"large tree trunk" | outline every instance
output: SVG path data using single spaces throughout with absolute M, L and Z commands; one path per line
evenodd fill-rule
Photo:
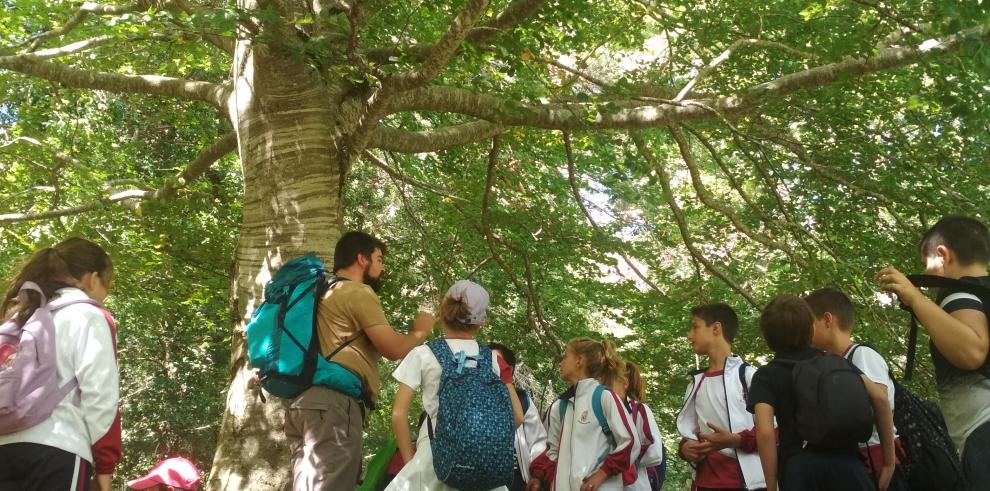
M 341 178 L 347 165 L 341 146 L 343 124 L 339 94 L 301 60 L 272 46 L 240 40 L 234 58 L 235 89 L 229 101 L 229 111 L 236 128 L 244 181 L 244 210 L 234 265 L 232 289 L 234 321 L 231 366 L 231 383 L 208 488 L 212 490 L 275 490 L 288 488 L 291 478 L 289 455 L 283 429 L 285 402 L 273 397 L 263 404 L 246 363 L 244 323 L 262 299 L 264 284 L 284 261 L 305 252 L 316 252 L 326 260 L 331 259 L 333 246 L 342 231 Z

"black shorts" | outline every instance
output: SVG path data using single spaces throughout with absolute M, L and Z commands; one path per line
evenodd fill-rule
M 75 454 L 50 446 L 33 443 L 12 443 L 0 446 L 0 491 L 89 491 L 92 477 L 92 467 L 89 462 Z

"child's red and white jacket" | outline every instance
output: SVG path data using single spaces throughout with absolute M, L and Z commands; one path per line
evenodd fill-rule
M 591 398 L 599 382 L 591 377 L 580 381 L 553 404 L 548 411 L 548 435 L 546 451 L 534 461 L 530 468 L 531 475 L 546 482 L 553 481 L 552 489 L 560 491 L 579 491 L 583 481 L 601 468 L 610 477 L 598 488 L 602 491 L 621 491 L 623 487 L 622 473 L 629 472 L 634 456 L 640 446 L 631 418 L 618 396 L 609 390 L 601 391 L 602 411 L 611 431 L 616 446 L 611 445 L 593 411 Z M 564 420 L 560 420 L 560 403 L 567 404 Z
M 714 409 L 725 414 L 729 423 L 729 431 L 736 433 L 743 433 L 748 436 L 749 448 L 735 450 L 734 454 L 742 474 L 746 489 L 760 489 L 766 486 L 760 458 L 755 448 L 755 437 L 752 430 L 755 424 L 753 415 L 747 411 L 746 395 L 756 369 L 743 362 L 739 356 L 733 355 L 727 358 L 722 378 L 725 396 L 725 405 Z M 693 376 L 687 387 L 684 405 L 678 414 L 676 420 L 677 430 L 684 439 L 697 440 L 699 429 L 695 396 L 704 378 L 704 370 L 698 370 L 692 374 Z M 745 370 L 746 387 L 744 387 L 740 379 L 740 370 Z
M 635 482 L 624 487 L 624 491 L 651 491 L 652 489 L 647 472 L 647 468 L 659 465 L 663 460 L 663 453 L 662 436 L 652 411 L 646 404 L 635 400 L 630 400 L 628 404 L 632 411 L 632 417 L 640 442 L 640 450 L 638 455 L 634 455 L 634 465 L 637 473 Z

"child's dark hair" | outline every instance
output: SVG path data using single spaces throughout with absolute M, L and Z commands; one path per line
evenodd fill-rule
M 448 296 L 442 300 L 439 310 L 439 316 L 441 320 L 447 327 L 456 331 L 471 331 L 479 325 L 477 324 L 469 324 L 463 319 L 469 319 L 472 314 L 466 302 L 461 299 L 455 299 Z
M 837 289 L 830 287 L 826 287 L 814 291 L 803 298 L 814 314 L 816 318 L 820 319 L 827 312 L 835 316 L 841 329 L 848 332 L 852 329 L 855 319 L 855 309 L 853 304 L 847 295 Z
M 986 226 L 979 220 L 965 216 L 951 215 L 941 219 L 926 232 L 919 243 L 919 253 L 923 259 L 932 256 L 939 245 L 948 246 L 957 256 L 961 265 L 984 264 L 990 263 L 990 235 Z
M 589 338 L 574 338 L 568 342 L 565 349 L 570 350 L 574 355 L 583 357 L 589 375 L 605 385 L 610 386 L 625 373 L 624 363 L 610 342 L 604 340 L 600 342 Z
M 489 343 L 488 346 L 491 350 L 501 352 L 502 358 L 509 366 L 514 367 L 516 366 L 516 355 L 514 351 L 506 346 L 502 344 L 498 343 Z
M 703 319 L 707 326 L 717 322 L 721 324 L 723 336 L 727 342 L 731 344 L 738 329 L 738 317 L 731 307 L 723 303 L 715 303 L 697 306 L 691 309 L 691 316 Z
M 643 401 L 645 394 L 641 372 L 637 364 L 629 361 L 625 361 L 625 373 L 624 377 L 628 384 L 626 396 L 637 401 Z
M 18 302 L 18 292 L 24 283 L 30 281 L 37 284 L 49 301 L 54 297 L 58 289 L 76 285 L 76 281 L 82 278 L 87 273 L 96 273 L 109 288 L 112 277 L 113 267 L 108 254 L 98 245 L 86 239 L 75 237 L 64 240 L 51 247 L 47 247 L 36 252 L 21 266 L 11 283 L 0 305 L 0 312 L 6 317 L 14 315 L 17 323 L 23 325 L 41 304 L 41 297 L 35 292 L 28 292 L 25 303 Z
M 357 262 L 359 256 L 363 255 L 370 259 L 375 249 L 379 249 L 384 255 L 386 252 L 386 247 L 384 243 L 370 234 L 358 231 L 350 231 L 341 236 L 335 246 L 333 262 L 333 271 L 338 271 L 347 268 Z
M 810 346 L 813 332 L 814 313 L 805 301 L 795 295 L 783 294 L 774 298 L 764 309 L 760 318 L 760 328 L 768 346 L 773 352 L 786 352 L 795 351 Z

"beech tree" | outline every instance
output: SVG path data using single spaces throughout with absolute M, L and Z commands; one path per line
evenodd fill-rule
M 538 258 L 530 258 L 542 228 L 513 229 L 512 222 L 540 222 L 535 210 L 576 205 L 586 236 L 548 232 L 581 256 L 589 243 L 659 300 L 680 306 L 708 279 L 724 286 L 724 292 L 757 309 L 774 280 L 827 279 L 826 266 L 859 275 L 850 288 L 863 288 L 866 274 L 852 244 L 835 242 L 833 234 L 855 231 L 861 247 L 909 244 L 933 214 L 949 210 L 984 211 L 973 195 L 987 182 L 972 166 L 986 163 L 986 107 L 990 28 L 986 5 L 976 2 L 773 1 L 658 2 L 651 0 L 470 0 L 433 2 L 245 0 L 235 2 L 174 0 L 110 4 L 8 0 L 0 24 L 0 134 L 8 173 L 34 159 L 48 162 L 22 181 L 46 186 L 7 200 L 0 224 L 44 223 L 100 211 L 179 207 L 199 181 L 235 156 L 242 189 L 231 265 L 231 357 L 226 405 L 209 482 L 210 489 L 279 489 L 289 481 L 288 455 L 282 433 L 282 403 L 257 399 L 241 333 L 274 269 L 297 254 L 313 251 L 328 259 L 348 213 L 345 190 L 360 188 L 369 168 L 385 174 L 398 186 L 432 196 L 434 209 L 466 217 L 458 233 L 472 235 L 479 257 L 502 272 L 525 313 L 525 330 L 551 352 L 568 333 L 557 326 L 567 314 L 546 305 Z M 162 165 L 113 176 L 109 163 L 124 131 L 128 141 L 161 158 Z M 96 151 L 68 128 L 79 99 L 107 112 L 97 126 L 88 121 L 82 131 L 109 145 Z M 196 149 L 164 147 L 151 121 L 184 117 Z M 697 273 L 687 288 L 664 276 L 665 268 Z M 686 254 L 672 260 L 651 256 L 650 250 L 674 247 Z M 63 123 L 24 124 L 40 113 Z M 634 208 L 637 220 L 604 217 Z M 758 257 L 783 272 L 770 275 Z

